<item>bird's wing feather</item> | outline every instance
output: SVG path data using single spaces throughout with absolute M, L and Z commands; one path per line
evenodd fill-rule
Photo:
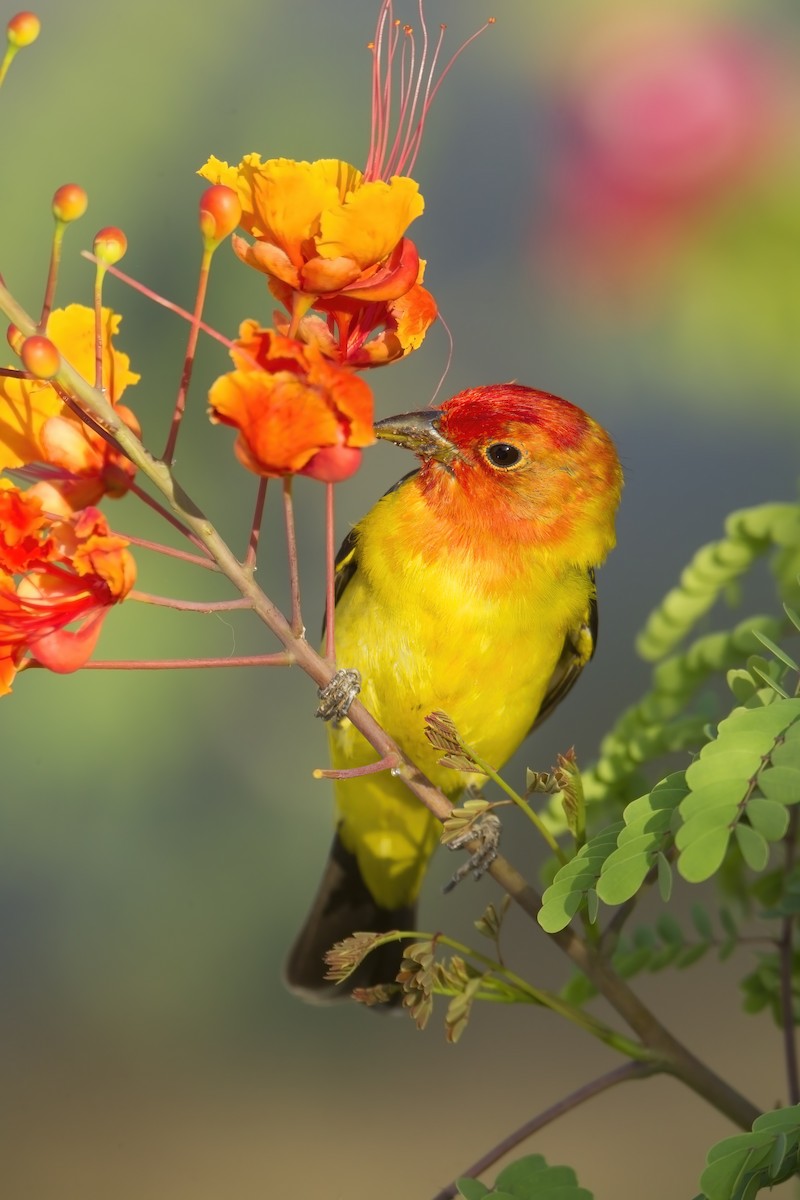
M 561 655 L 550 681 L 538 713 L 529 733 L 537 728 L 552 712 L 565 697 L 575 684 L 584 667 L 592 658 L 596 650 L 598 634 L 598 612 L 596 595 L 593 589 L 585 617 L 580 626 L 570 631 L 565 640 Z M 594 586 L 594 570 L 590 568 L 589 575 Z

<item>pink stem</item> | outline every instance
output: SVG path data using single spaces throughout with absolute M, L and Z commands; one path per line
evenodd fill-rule
M 42 307 L 38 325 L 39 330 L 45 331 L 55 293 L 60 261 L 63 237 L 66 226 L 62 221 L 57 220 L 54 231 L 48 273 Z
M 325 544 L 326 566 L 326 658 L 330 663 L 335 665 L 336 660 L 335 637 L 335 584 L 336 578 L 335 553 L 334 484 L 326 483 L 326 537 Z
M 378 773 L 388 770 L 392 770 L 400 766 L 401 762 L 400 756 L 396 753 L 390 753 L 376 762 L 357 767 L 346 769 L 315 769 L 312 776 L 316 779 L 326 779 L 341 780 L 360 777 Z
M 220 570 L 213 561 L 198 555 L 194 555 L 168 546 L 132 535 L 119 530 L 119 534 L 131 544 L 187 563 L 217 572 Z
M 295 659 L 289 652 L 280 652 L 270 655 L 242 656 L 219 658 L 145 660 L 93 660 L 86 663 L 82 669 L 109 670 L 114 669 L 127 670 L 191 669 L 233 667 L 286 667 L 294 665 Z
M 298 558 L 292 498 L 292 476 L 286 476 L 283 482 L 284 513 L 287 543 L 289 569 L 291 604 L 291 628 L 296 637 L 302 637 L 304 630 L 301 609 Z
M 192 316 L 182 374 L 173 414 L 172 423 L 163 455 L 163 461 L 170 465 L 173 460 L 177 440 L 186 405 L 186 399 L 191 379 L 200 328 L 200 321 L 207 291 L 213 249 L 205 247 L 203 251 L 194 310 Z
M 241 598 L 215 602 L 205 601 L 186 601 L 173 598 L 160 596 L 140 591 L 134 589 L 128 593 L 127 599 L 137 601 L 156 606 L 168 607 L 177 610 L 207 613 L 245 609 L 249 609 L 253 607 L 248 600 Z
M 175 313 L 191 324 L 196 322 L 198 330 L 203 332 L 229 349 L 233 346 L 232 340 L 226 337 L 210 326 L 200 320 L 196 320 L 195 316 L 187 310 L 163 297 L 145 285 L 140 283 L 115 267 L 107 266 L 107 271 L 115 277 L 159 305 Z M 82 251 L 82 256 L 95 264 L 100 263 L 96 256 L 87 251 Z
M 144 503 L 151 508 L 166 520 L 193 544 L 206 553 L 208 552 L 200 539 L 185 525 L 169 511 L 134 482 L 129 488 L 130 492 L 134 494 Z M 212 556 L 208 554 L 209 560 L 213 562 Z M 218 569 L 215 563 L 212 569 Z
M 262 477 L 259 481 L 257 496 L 249 537 L 248 546 L 243 565 L 247 567 L 254 567 L 256 563 L 268 482 L 267 477 Z

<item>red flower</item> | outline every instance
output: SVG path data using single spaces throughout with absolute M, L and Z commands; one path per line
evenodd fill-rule
M 14 676 L 23 665 L 26 655 L 54 672 L 67 673 L 84 666 L 94 650 L 104 618 L 111 607 L 125 598 L 135 581 L 135 564 L 124 539 L 110 532 L 103 514 L 91 507 L 68 519 L 52 518 L 43 512 L 40 499 L 6 484 L 0 491 L 0 696 L 10 691 Z M 77 629 L 66 628 L 77 621 Z

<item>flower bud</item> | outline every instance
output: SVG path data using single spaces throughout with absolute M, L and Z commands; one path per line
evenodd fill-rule
M 50 339 L 41 335 L 34 335 L 23 340 L 19 352 L 25 369 L 33 376 L 40 379 L 52 379 L 60 368 L 60 355 L 58 349 Z
M 78 184 L 65 184 L 58 188 L 54 194 L 52 204 L 53 214 L 57 221 L 64 222 L 70 222 L 82 217 L 88 207 L 88 196 L 85 190 Z
M 116 227 L 104 227 L 94 237 L 93 248 L 96 256 L 104 265 L 113 265 L 123 258 L 127 250 L 127 239 L 122 230 Z
M 317 452 L 299 474 L 327 483 L 338 483 L 352 476 L 360 467 L 362 453 L 360 449 L 343 445 L 323 448 Z
M 8 325 L 6 337 L 9 345 L 14 352 L 19 355 L 24 340 L 24 336 L 21 331 L 14 323 Z
M 17 49 L 27 47 L 37 39 L 41 28 L 41 23 L 38 17 L 32 12 L 19 12 L 9 20 L 7 27 L 7 36 L 9 44 Z
M 217 244 L 230 234 L 238 225 L 241 215 L 241 204 L 236 191 L 226 185 L 216 184 L 206 189 L 200 199 L 199 208 L 199 222 L 202 235 L 207 242 L 213 245 Z

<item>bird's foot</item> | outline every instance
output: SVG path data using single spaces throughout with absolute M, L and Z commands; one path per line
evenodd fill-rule
M 338 724 L 346 717 L 350 707 L 360 691 L 361 683 L 360 673 L 354 669 L 339 669 L 325 687 L 318 689 L 320 703 L 315 712 L 315 716 L 326 721 L 332 721 Z
M 449 850 L 459 850 L 473 841 L 478 842 L 478 847 L 466 862 L 462 864 L 442 889 L 446 893 L 452 891 L 461 880 L 471 873 L 476 880 L 480 878 L 498 855 L 501 826 L 499 818 L 489 811 L 471 823 L 462 833 L 446 842 Z

